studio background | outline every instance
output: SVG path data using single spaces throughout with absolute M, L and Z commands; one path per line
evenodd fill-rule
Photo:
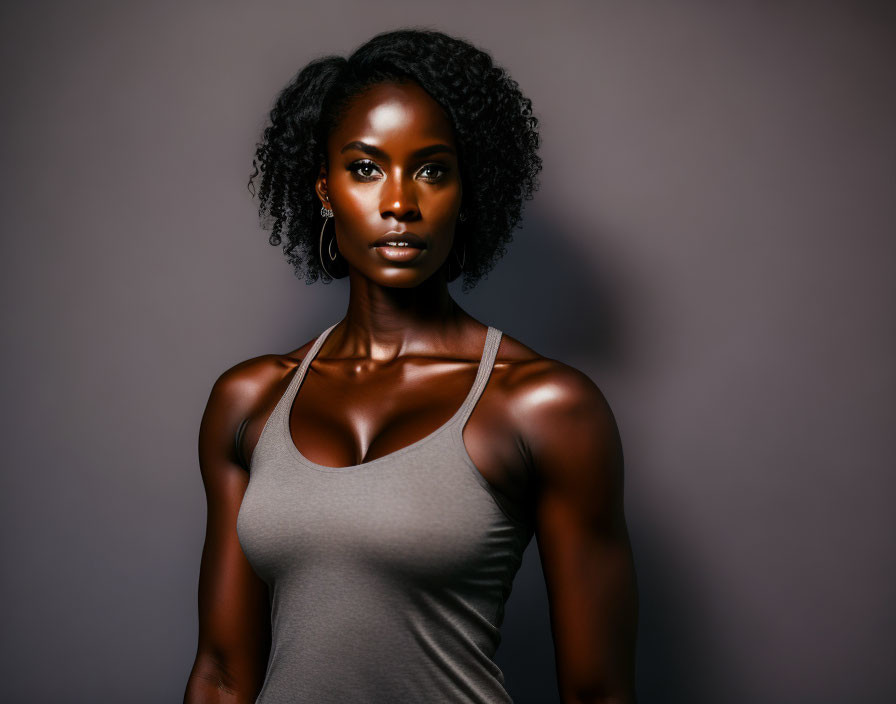
M 340 318 L 347 302 L 347 282 L 306 287 L 267 240 L 246 187 L 255 143 L 275 95 L 308 60 L 326 53 L 346 54 L 377 32 L 417 24 L 463 36 L 491 53 L 532 99 L 543 137 L 541 186 L 506 257 L 469 296 L 451 287 L 463 308 L 540 352 L 586 371 L 607 396 L 620 425 L 626 460 L 626 502 L 641 597 L 638 679 L 641 704 L 896 702 L 894 474 L 896 242 L 896 26 L 892 4 L 865 2 L 421 2 L 7 2 L 0 11 L 2 66 L 3 441 L 1 655 L 4 702 L 180 702 L 196 649 L 198 570 L 205 525 L 205 500 L 195 452 L 199 421 L 213 382 L 224 369 L 252 356 L 295 349 Z M 533 541 L 508 606 L 499 660 L 517 704 L 557 702 L 544 586 Z

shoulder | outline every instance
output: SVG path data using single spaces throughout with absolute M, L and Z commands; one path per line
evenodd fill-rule
M 288 356 L 275 354 L 265 354 L 238 363 L 222 372 L 214 382 L 209 397 L 209 405 L 217 409 L 237 409 L 248 406 L 254 406 L 255 402 L 299 364 L 300 360 Z
M 240 440 L 246 427 L 262 408 L 272 405 L 270 400 L 283 391 L 291 372 L 298 367 L 304 354 L 312 343 L 310 342 L 288 355 L 274 354 L 265 354 L 242 361 L 221 372 L 212 385 L 200 427 L 200 452 L 204 445 L 212 444 L 237 460 L 241 459 L 239 450 Z
M 313 338 L 297 349 L 286 354 L 270 353 L 254 357 L 238 363 L 223 371 L 214 382 L 209 399 L 223 406 L 252 406 L 287 377 L 290 373 L 296 369 L 314 342 Z
M 543 356 L 506 334 L 507 346 L 502 342 L 496 366 L 506 362 L 501 384 L 513 426 L 534 468 L 540 471 L 560 471 L 564 465 L 586 465 L 602 458 L 607 462 L 621 460 L 621 446 L 617 423 L 608 401 L 599 386 L 584 372 L 558 360 Z
M 542 421 L 559 416 L 569 417 L 584 414 L 593 420 L 605 423 L 613 420 L 613 415 L 607 400 L 599 386 L 584 372 L 561 361 L 544 356 L 509 335 L 503 334 L 495 366 L 502 370 L 501 385 L 512 404 L 512 409 L 520 421 L 528 420 L 530 425 L 540 425 Z

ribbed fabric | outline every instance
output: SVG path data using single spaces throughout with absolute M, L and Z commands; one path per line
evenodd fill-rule
M 238 515 L 237 530 L 242 549 L 256 573 L 270 586 L 272 601 L 272 649 L 262 689 L 255 704 L 332 703 L 410 704 L 439 702 L 510 703 L 495 656 L 504 606 L 532 531 L 530 526 L 505 512 L 506 502 L 494 491 L 472 462 L 462 441 L 462 430 L 491 375 L 502 332 L 490 326 L 475 381 L 463 403 L 449 421 L 427 436 L 388 455 L 357 465 L 335 468 L 317 464 L 299 453 L 289 432 L 289 413 L 306 371 L 335 324 L 320 335 L 303 360 L 264 427 L 250 462 L 250 480 Z

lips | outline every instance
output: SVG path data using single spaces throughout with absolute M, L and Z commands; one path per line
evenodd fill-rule
M 392 246 L 407 248 L 426 249 L 425 241 L 419 236 L 413 233 L 405 231 L 404 232 L 392 231 L 379 238 L 370 245 L 372 248 Z

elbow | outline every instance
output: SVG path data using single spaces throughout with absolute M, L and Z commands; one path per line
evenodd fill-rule
M 636 704 L 636 700 L 633 693 L 607 693 L 601 689 L 588 688 L 590 689 L 574 690 L 562 698 L 563 704 Z
M 199 657 L 196 661 L 189 676 L 184 697 L 184 704 L 200 704 L 226 702 L 236 704 L 240 704 L 252 702 L 254 698 L 254 692 L 240 682 L 221 660 L 211 657 Z
M 614 684 L 606 682 L 592 680 L 588 682 L 568 682 L 561 686 L 561 704 L 636 704 L 634 685 Z

